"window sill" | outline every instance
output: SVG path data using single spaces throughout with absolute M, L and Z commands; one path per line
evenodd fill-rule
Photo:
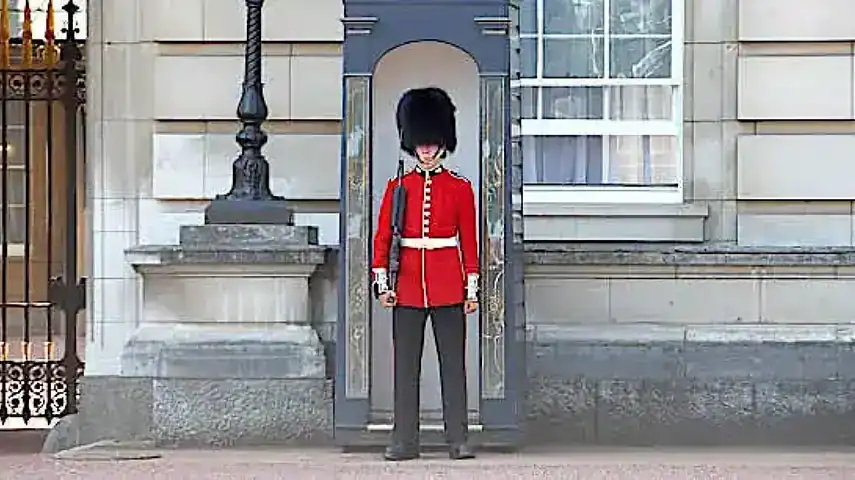
M 524 185 L 523 199 L 526 205 L 539 203 L 548 204 L 648 204 L 659 205 L 666 204 L 681 205 L 683 201 L 683 191 L 678 187 L 626 187 L 604 186 L 580 186 L 566 187 L 558 186 Z
M 639 242 L 698 243 L 704 241 L 704 222 L 709 213 L 707 206 L 690 204 L 636 204 L 614 203 L 588 204 L 549 202 L 533 202 L 524 197 L 525 241 L 626 242 Z

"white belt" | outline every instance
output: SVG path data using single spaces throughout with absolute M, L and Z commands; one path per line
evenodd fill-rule
M 411 248 L 425 250 L 431 250 L 445 248 L 458 247 L 458 241 L 457 237 L 441 238 L 433 238 L 423 237 L 421 238 L 401 238 L 401 246 L 407 248 Z

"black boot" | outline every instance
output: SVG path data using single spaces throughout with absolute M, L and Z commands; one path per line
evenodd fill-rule
M 457 460 L 474 459 L 476 455 L 475 454 L 473 449 L 468 444 L 464 443 L 455 443 L 450 445 L 449 450 L 449 458 L 453 460 Z
M 420 457 L 419 447 L 415 444 L 407 444 L 398 442 L 394 442 L 386 448 L 384 455 L 384 459 L 388 461 L 403 461 L 416 459 Z

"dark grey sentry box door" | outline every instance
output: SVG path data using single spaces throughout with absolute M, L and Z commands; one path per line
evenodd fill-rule
M 506 1 L 485 2 L 447 1 L 430 2 L 345 0 L 343 105 L 340 311 L 337 328 L 337 369 L 335 393 L 335 431 L 337 442 L 343 446 L 383 443 L 390 427 L 392 402 L 390 313 L 377 307 L 370 295 L 370 250 L 379 198 L 387 179 L 393 176 L 397 160 L 397 136 L 393 114 L 398 97 L 408 88 L 433 85 L 446 89 L 458 106 L 459 151 L 447 161 L 450 167 L 471 179 L 478 192 L 482 265 L 482 309 L 468 321 L 468 384 L 473 441 L 512 446 L 519 440 L 520 402 L 524 393 L 525 367 L 521 205 L 522 199 L 520 151 L 511 127 L 518 100 L 511 92 L 510 79 L 516 72 L 517 7 Z M 440 430 L 440 404 L 438 374 L 432 336 L 427 335 L 422 386 L 423 439 Z

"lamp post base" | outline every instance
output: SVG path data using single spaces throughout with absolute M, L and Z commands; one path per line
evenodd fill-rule
M 286 201 L 276 200 L 236 200 L 214 199 L 205 210 L 205 224 L 214 225 L 252 224 L 259 225 L 293 225 L 293 212 Z

